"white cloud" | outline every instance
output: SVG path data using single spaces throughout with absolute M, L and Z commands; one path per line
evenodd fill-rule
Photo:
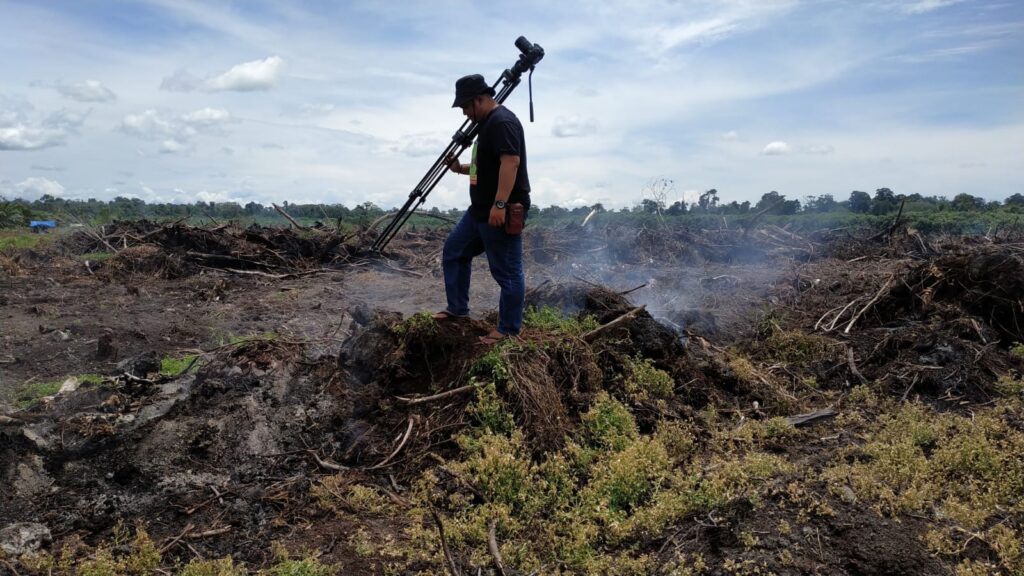
M 805 149 L 806 153 L 816 155 L 826 155 L 831 154 L 836 150 L 832 145 L 824 144 L 819 145 L 813 145 L 809 146 Z
M 64 144 L 67 136 L 63 131 L 45 128 L 17 125 L 0 128 L 0 150 L 36 150 Z
M 185 123 L 195 126 L 212 126 L 224 123 L 231 120 L 230 113 L 226 110 L 207 107 L 202 109 L 187 113 L 182 115 L 181 118 Z
M 965 0 L 920 0 L 912 2 L 901 2 L 898 9 L 907 14 L 922 14 L 963 2 Z
M 186 92 L 198 89 L 209 92 L 233 91 L 242 92 L 270 90 L 276 86 L 284 66 L 284 60 L 278 56 L 272 56 L 265 59 L 246 62 L 234 66 L 225 72 L 207 77 L 203 80 L 184 69 L 176 71 L 173 75 L 164 78 L 160 86 L 162 90 Z
M 784 155 L 789 153 L 791 149 L 787 143 L 782 141 L 775 141 L 766 145 L 760 154 L 767 155 Z
M 722 134 L 720 138 L 724 141 L 735 141 L 739 140 L 739 134 L 734 130 L 732 130 Z
M 265 59 L 247 62 L 237 65 L 220 75 L 206 81 L 205 86 L 208 91 L 250 91 L 269 90 L 276 85 L 284 63 L 283 59 L 278 56 L 273 56 Z
M 159 150 L 160 154 L 173 154 L 186 151 L 190 148 L 188 144 L 174 139 L 166 139 L 161 142 Z
M 16 196 L 27 200 L 34 200 L 46 194 L 56 197 L 64 196 L 64 187 L 57 181 L 41 177 L 30 177 L 15 185 L 15 192 Z
M 444 150 L 448 142 L 439 136 L 433 135 L 416 135 L 403 138 L 400 143 L 388 147 L 390 151 L 412 157 L 437 156 Z
M 85 80 L 87 81 L 72 84 L 62 83 L 57 83 L 56 88 L 60 94 L 67 98 L 82 102 L 95 102 L 99 103 L 115 101 L 117 97 L 115 93 L 105 86 L 98 80 Z
M 234 200 L 229 192 L 223 191 L 215 192 L 211 192 L 204 190 L 195 193 L 195 199 L 206 202 L 228 202 Z
M 561 138 L 589 136 L 597 131 L 597 120 L 591 117 L 587 118 L 577 115 L 566 117 L 560 116 L 555 119 L 551 132 L 552 135 Z
M 166 112 L 149 109 L 137 114 L 129 114 L 122 119 L 120 130 L 127 134 L 148 140 L 160 140 L 158 151 L 162 154 L 175 154 L 189 151 L 194 148 L 193 139 L 202 133 L 215 134 L 220 133 L 222 126 L 232 121 L 231 115 L 227 110 L 207 107 L 179 115 L 174 115 Z
M 173 74 L 163 79 L 160 86 L 161 90 L 176 92 L 189 92 L 197 89 L 202 85 L 203 80 L 183 69 L 179 69 Z

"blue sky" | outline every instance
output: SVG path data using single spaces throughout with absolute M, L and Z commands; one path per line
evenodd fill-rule
M 512 43 L 520 34 L 543 46 L 547 54 L 533 75 L 536 122 L 529 124 L 526 80 L 505 103 L 525 121 L 534 198 L 537 204 L 628 206 L 638 203 L 658 179 L 672 180 L 665 200 L 694 200 L 701 191 L 716 187 L 722 200 L 753 201 L 772 189 L 793 199 L 828 193 L 845 200 L 851 191 L 888 187 L 898 192 L 951 197 L 962 192 L 997 200 L 1024 191 L 1024 2 L 953 0 L 762 0 L 501 1 L 363 2 L 190 2 L 185 0 L 0 2 L 0 49 L 5 55 L 0 84 L 0 196 L 34 198 L 46 193 L 69 198 L 139 197 L 148 202 L 239 201 L 400 205 L 462 123 L 460 111 L 450 109 L 454 80 L 467 73 L 483 73 L 491 83 L 519 55 Z M 468 203 L 465 179 L 448 174 L 429 198 L 427 206 L 462 207 Z

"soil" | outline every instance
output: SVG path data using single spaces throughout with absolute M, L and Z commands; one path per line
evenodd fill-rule
M 338 233 L 133 222 L 66 237 L 49 251 L 0 254 L 0 415 L 1 526 L 32 521 L 48 527 L 53 552 L 77 542 L 82 553 L 108 538 L 118 521 L 144 521 L 168 563 L 229 555 L 255 570 L 271 563 L 270 542 L 315 550 L 325 562 L 343 561 L 352 575 L 381 573 L 348 538 L 358 528 L 381 540 L 407 528 L 402 520 L 372 517 L 358 523 L 318 508 L 310 491 L 324 476 L 342 471 L 353 480 L 402 489 L 459 452 L 453 433 L 466 425 L 467 394 L 436 404 L 407 401 L 468 385 L 469 367 L 489 350 L 476 342 L 493 324 L 498 293 L 481 258 L 475 263 L 472 319 L 445 321 L 435 331 L 402 333 L 395 328 L 416 312 L 443 310 L 445 303 L 438 262 L 443 233 L 400 234 L 386 259 L 366 252 L 364 236 Z M 1008 348 L 1024 339 L 1024 248 L 1019 242 L 919 237 L 915 232 L 797 235 L 782 229 L 699 231 L 572 228 L 527 232 L 527 301 L 608 324 L 641 304 L 645 309 L 605 334 L 534 358 L 534 387 L 504 391 L 537 454 L 559 449 L 595 396 L 617 378 L 628 358 L 647 358 L 681 384 L 670 401 L 637 413 L 642 431 L 658 416 L 694 423 L 701 409 L 746 413 L 752 418 L 791 414 L 840 396 L 859 383 L 873 382 L 892 396 L 961 411 L 994 400 L 998 377 L 1024 367 Z M 667 561 L 672 553 L 701 554 L 717 575 L 728 560 L 779 574 L 935 574 L 949 572 L 956 561 L 930 554 L 922 539 L 930 522 L 912 515 L 891 518 L 811 484 L 806 489 L 834 513 L 807 517 L 782 480 L 763 503 L 738 498 L 706 518 L 693 518 L 651 538 L 648 552 Z M 839 445 L 854 441 L 843 427 L 828 419 L 804 427 L 800 440 L 777 449 L 801 469 L 820 470 Z M 24 387 L 89 374 L 104 376 L 104 385 L 85 385 L 26 407 L 14 406 Z M 826 340 L 817 357 L 793 362 L 786 349 L 768 348 L 793 330 Z M 764 362 L 763 386 L 738 374 L 730 355 L 740 351 Z M 172 377 L 155 373 L 154 360 L 199 355 L 198 367 Z M 106 248 L 117 253 L 97 264 L 83 256 Z M 544 344 L 551 335 L 527 330 L 523 339 Z M 800 529 L 780 534 L 782 521 Z M 801 388 L 813 375 L 817 389 Z

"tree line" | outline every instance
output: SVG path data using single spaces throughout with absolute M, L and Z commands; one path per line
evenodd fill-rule
M 609 211 L 601 203 L 570 208 L 555 205 L 533 208 L 531 218 L 536 223 L 555 222 L 605 213 L 605 218 L 622 218 L 651 217 L 687 220 L 734 216 L 744 220 L 753 216 L 848 215 L 885 216 L 902 209 L 904 213 L 921 215 L 950 213 L 967 215 L 983 213 L 1024 214 L 1024 195 L 1016 193 L 1000 202 L 962 193 L 949 200 L 945 197 L 899 194 L 888 188 L 879 188 L 872 194 L 862 191 L 852 191 L 847 199 L 837 201 L 832 194 L 805 197 L 803 201 L 789 198 L 776 191 L 767 192 L 756 202 L 722 202 L 716 189 L 710 189 L 699 195 L 697 201 L 689 203 L 679 200 L 669 203 L 666 199 L 672 192 L 672 181 L 661 179 L 648 184 L 635 205 Z M 275 207 L 253 202 L 242 204 L 234 202 L 149 203 L 137 198 L 117 197 L 108 201 L 93 199 L 66 199 L 45 195 L 35 200 L 0 200 L 0 227 L 26 227 L 31 219 L 56 219 L 63 223 L 103 224 L 116 220 L 150 219 L 167 220 L 239 220 L 270 223 L 282 220 Z M 294 204 L 284 201 L 280 207 L 293 218 L 307 223 L 322 222 L 326 224 L 365 226 L 387 214 L 387 210 L 369 202 L 350 207 L 340 204 Z M 433 207 L 421 211 L 427 214 L 455 219 L 461 216 L 462 209 L 443 210 Z

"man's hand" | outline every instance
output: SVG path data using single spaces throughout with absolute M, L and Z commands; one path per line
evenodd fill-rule
M 488 220 L 489 225 L 496 228 L 504 227 L 506 216 L 506 209 L 502 208 L 497 208 L 496 206 L 492 206 L 490 212 Z
M 453 172 L 462 174 L 462 166 L 457 157 L 452 156 L 448 156 L 447 161 L 448 168 Z

